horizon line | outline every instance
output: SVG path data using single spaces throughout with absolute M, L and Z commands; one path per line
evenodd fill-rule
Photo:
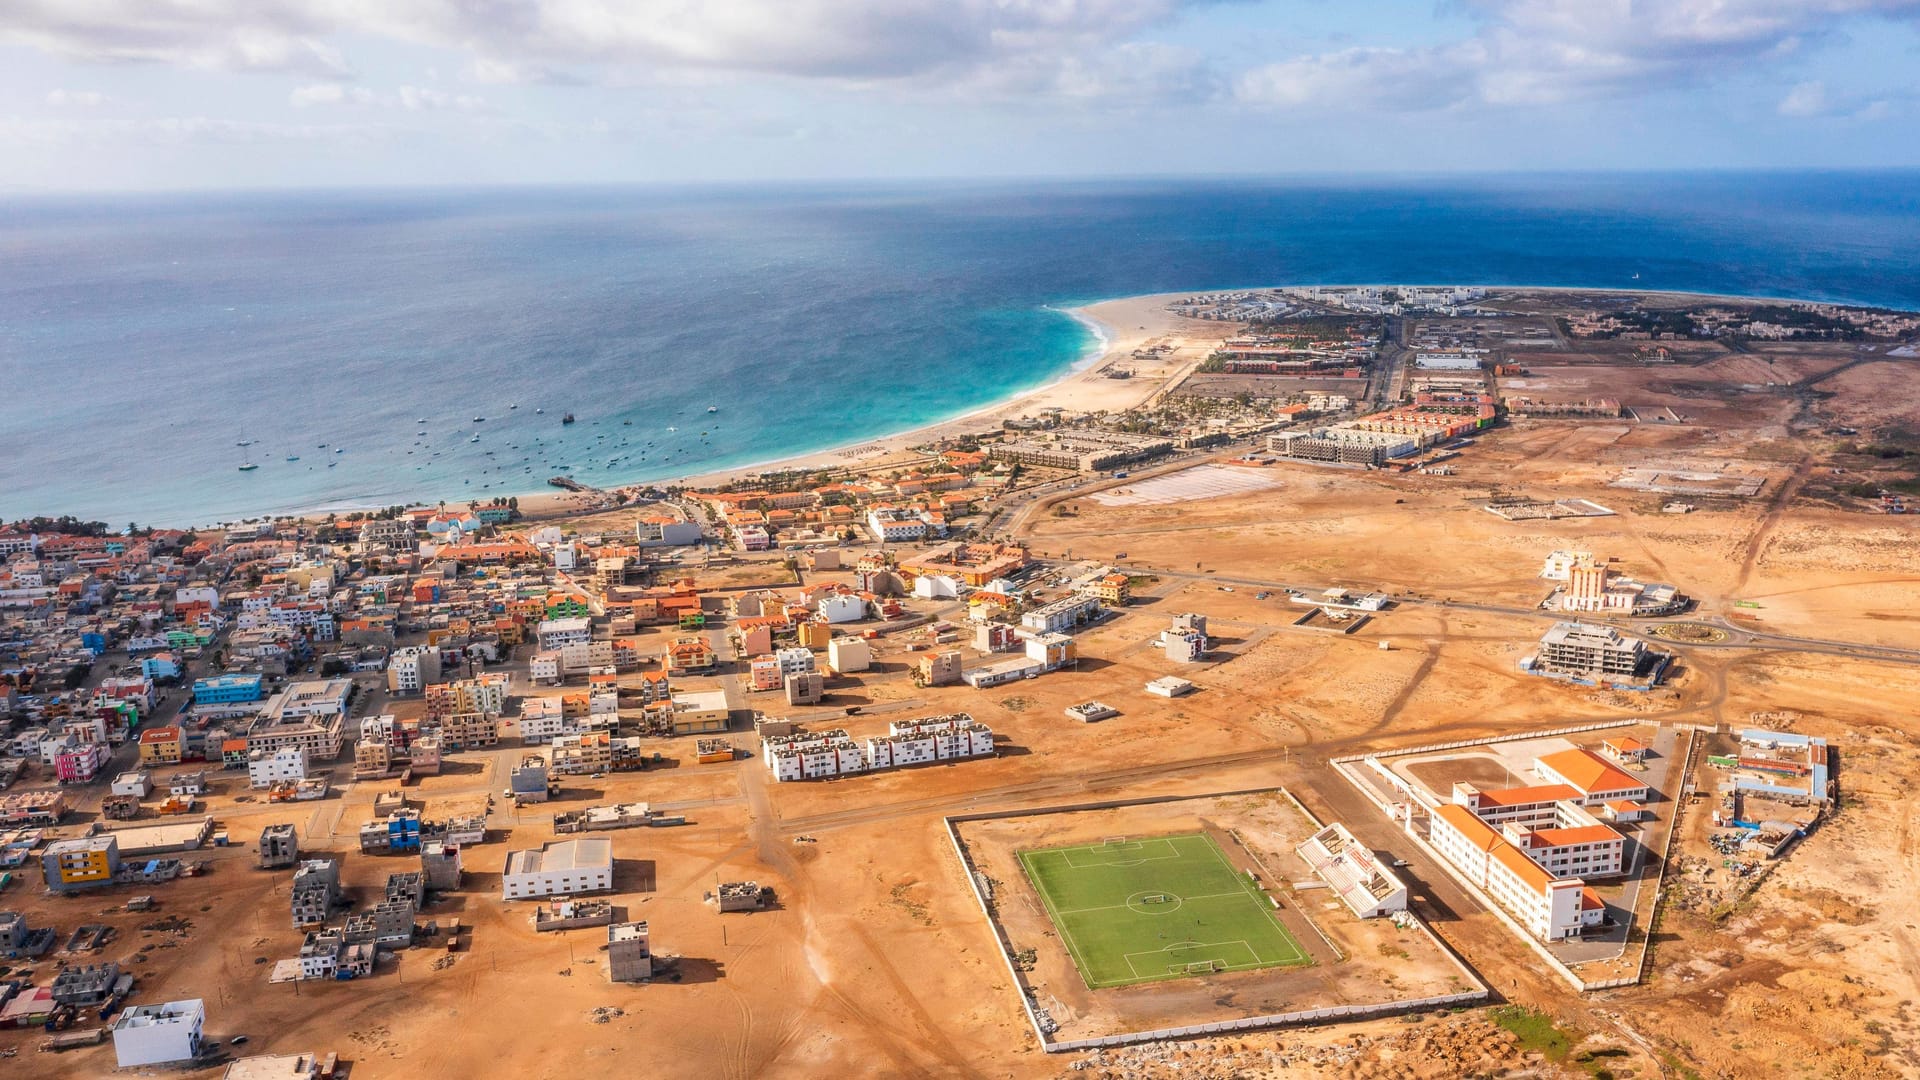
M 959 175 L 841 176 L 777 178 L 643 178 L 584 180 L 419 181 L 398 180 L 315 184 L 189 185 L 142 188 L 59 188 L 23 185 L 0 185 L 0 199 L 74 199 L 190 196 L 326 194 L 451 191 L 476 193 L 553 190 L 654 190 L 717 189 L 736 192 L 842 188 L 890 189 L 1147 184 L 1326 184 L 1343 180 L 1373 184 L 1408 184 L 1474 180 L 1748 176 L 1878 176 L 1920 173 L 1920 164 L 1811 166 L 1793 165 L 1579 167 L 1526 169 L 1335 170 L 1288 172 L 1230 172 L 1065 174 L 1061 173 Z

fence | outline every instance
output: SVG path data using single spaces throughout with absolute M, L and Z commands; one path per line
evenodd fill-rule
M 1281 793 L 1312 823 L 1318 820 L 1283 788 L 1258 788 L 1190 795 L 1170 795 L 952 815 L 942 820 L 973 895 L 992 929 L 1009 976 L 1020 997 L 1021 1006 L 1043 1051 L 1051 1054 L 1138 1044 L 1176 1038 L 1215 1035 L 1274 1027 L 1386 1016 L 1419 1010 L 1481 1003 L 1490 999 L 1490 991 L 1477 975 L 1420 920 L 1415 922 L 1476 988 L 1448 995 L 1365 1004 L 1335 1006 L 1194 1025 L 1122 1033 L 1083 1040 L 1050 1041 L 1027 984 L 1016 965 L 1010 940 L 995 916 L 979 870 L 973 864 L 957 828 L 964 822 L 1036 816 L 1214 798 Z
M 1484 738 L 1412 747 L 1332 759 L 1334 764 L 1357 761 L 1370 757 L 1396 757 L 1505 742 L 1542 738 L 1589 731 L 1638 726 L 1647 721 L 1637 719 L 1621 719 L 1540 731 L 1532 731 L 1490 736 Z

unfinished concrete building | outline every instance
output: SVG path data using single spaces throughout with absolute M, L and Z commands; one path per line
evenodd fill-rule
M 568 899 L 552 899 L 535 909 L 529 919 L 536 932 L 550 932 L 580 928 L 611 925 L 614 921 L 614 907 L 610 902 Z
M 294 824 L 272 824 L 263 829 L 258 842 L 257 864 L 261 868 L 276 869 L 295 865 L 299 860 L 297 833 Z
M 1539 649 L 1530 670 L 1581 677 L 1634 679 L 1654 664 L 1655 660 L 1643 641 L 1626 636 L 1613 627 L 1566 622 L 1554 625 L 1541 639 Z
M 719 883 L 715 894 L 711 897 L 715 902 L 719 912 L 724 913 L 761 910 L 767 907 L 771 899 L 772 890 L 753 881 Z
M 516 803 L 541 803 L 547 801 L 549 794 L 549 772 L 547 760 L 539 755 L 526 755 L 510 775 L 509 793 Z
M 32 929 L 23 913 L 12 911 L 0 912 L 0 956 L 11 960 L 35 958 L 47 952 L 57 940 L 57 932 L 51 927 Z
M 427 889 L 437 892 L 446 892 L 456 890 L 462 885 L 462 865 L 460 844 L 442 841 L 424 841 L 421 848 L 421 866 Z
M 342 895 L 337 861 L 330 859 L 311 859 L 302 861 L 297 866 L 292 886 L 290 904 L 294 929 L 326 922 L 333 907 Z
M 79 1007 L 89 1007 L 103 1004 L 116 993 L 116 986 L 122 978 L 118 962 L 108 961 L 100 964 L 66 968 L 55 976 L 50 987 L 53 1001 L 57 1004 Z M 131 976 L 127 976 L 127 989 L 131 987 Z
M 644 921 L 613 924 L 608 927 L 608 978 L 614 982 L 633 982 L 651 979 L 653 970 L 648 924 Z
M 385 900 L 390 901 L 404 901 L 412 905 L 416 910 L 424 906 L 426 895 L 426 882 L 423 872 L 396 872 L 388 875 L 385 888 Z
M 403 947 L 411 944 L 415 928 L 414 920 L 417 911 L 411 902 L 404 900 L 387 900 L 375 905 L 371 910 L 377 944 Z

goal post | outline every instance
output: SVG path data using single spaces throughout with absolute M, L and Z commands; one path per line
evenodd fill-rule
M 1221 961 L 1216 960 L 1210 960 L 1201 962 L 1189 963 L 1183 967 L 1186 974 L 1211 973 L 1219 970 Z
M 1104 841 L 1104 846 L 1111 847 L 1118 847 L 1123 846 L 1129 842 L 1130 838 L 1124 835 L 1106 837 Z

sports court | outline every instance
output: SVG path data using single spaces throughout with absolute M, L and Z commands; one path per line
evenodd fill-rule
M 1203 833 L 1151 837 L 1113 837 L 1099 843 L 1019 852 L 1018 859 L 1039 893 L 1053 923 L 1089 987 L 1100 988 L 1214 973 L 1311 963 L 1307 954 L 1275 917 L 1272 905 L 1252 880 L 1234 869 L 1216 843 Z

